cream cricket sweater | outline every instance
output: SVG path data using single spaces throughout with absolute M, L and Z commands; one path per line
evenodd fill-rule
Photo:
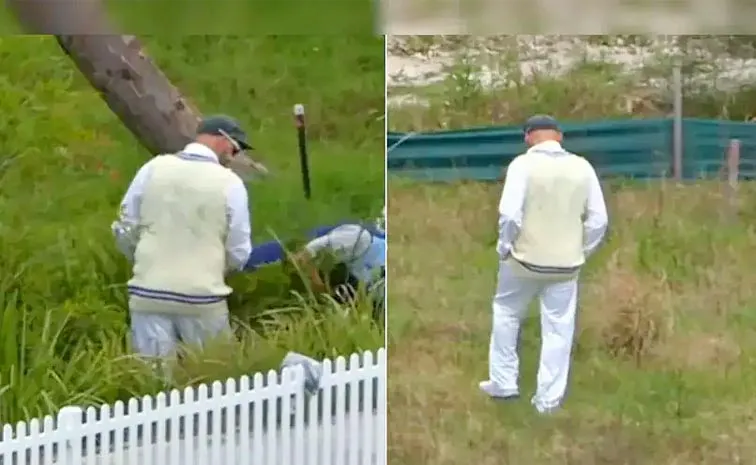
M 145 185 L 140 205 L 139 236 L 134 255 L 133 278 L 128 282 L 131 311 L 156 312 L 205 313 L 227 311 L 225 299 L 233 290 L 225 284 L 226 264 L 226 251 L 224 245 L 228 227 L 226 192 L 236 180 L 233 173 L 216 162 L 182 158 L 183 154 L 159 156 L 152 160 L 150 177 Z
M 581 157 L 564 151 L 557 142 L 549 142 L 536 146 L 513 161 L 508 169 L 507 182 L 500 206 L 500 229 L 499 250 L 512 258 L 529 274 L 540 274 L 548 276 L 574 275 L 584 263 L 587 255 L 595 249 L 606 231 L 607 221 L 606 208 L 595 171 L 588 161 Z M 517 229 L 514 233 L 506 230 Z

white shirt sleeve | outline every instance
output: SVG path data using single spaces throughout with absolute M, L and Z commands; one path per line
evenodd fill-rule
M 498 226 L 498 231 L 499 235 L 497 243 L 497 252 L 501 258 L 504 258 L 510 253 L 513 243 L 518 236 L 522 225 L 523 210 L 527 186 L 526 166 L 521 158 L 517 158 L 508 165 L 505 181 L 498 208 L 499 217 Z
M 606 233 L 608 226 L 608 216 L 607 209 L 600 182 L 597 174 L 594 168 L 589 164 L 590 169 L 589 188 L 588 197 L 585 209 L 585 217 L 583 222 L 584 234 L 584 254 L 586 258 L 596 251 Z
M 368 251 L 372 242 L 372 236 L 369 231 L 359 225 L 348 224 L 340 226 L 334 229 L 327 234 L 314 239 L 305 245 L 305 249 L 313 256 L 322 251 L 326 250 L 332 253 L 337 260 L 348 263 L 358 259 Z
M 247 262 L 252 251 L 251 234 L 251 224 L 249 208 L 248 193 L 244 182 L 238 177 L 237 180 L 228 190 L 227 197 L 228 233 L 225 246 L 226 246 L 227 267 L 232 270 L 239 270 L 243 269 Z
M 120 204 L 119 218 L 111 225 L 111 229 L 115 237 L 117 248 L 131 261 L 133 261 L 133 257 L 139 237 L 139 228 L 138 228 L 141 203 L 145 185 L 150 176 L 152 164 L 147 161 L 138 171 L 129 186 Z

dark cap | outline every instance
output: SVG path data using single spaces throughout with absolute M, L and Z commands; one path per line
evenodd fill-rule
M 523 130 L 525 134 L 538 130 L 550 130 L 561 131 L 558 123 L 556 119 L 548 115 L 535 115 L 527 119 L 524 125 Z
M 237 121 L 229 116 L 221 115 L 215 115 L 204 118 L 200 123 L 197 129 L 197 134 L 217 135 L 222 136 L 224 133 L 233 139 L 244 149 L 251 149 L 252 147 L 248 140 L 246 132 L 242 129 Z

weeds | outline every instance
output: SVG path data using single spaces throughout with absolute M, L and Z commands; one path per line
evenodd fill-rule
M 67 404 L 99 404 L 162 390 L 163 382 L 129 353 L 125 284 L 130 274 L 129 266 L 115 248 L 108 229 L 130 178 L 148 157 L 49 37 L 1 37 L 0 52 L 8 65 L 0 75 L 0 265 L 0 422 L 5 423 L 50 413 Z M 314 226 L 376 216 L 383 204 L 383 47 L 381 38 L 194 36 L 144 39 L 148 51 L 176 84 L 206 113 L 228 113 L 240 119 L 249 132 L 260 157 L 272 171 L 271 179 L 249 185 L 254 243 L 277 237 L 291 239 L 291 248 L 303 243 L 305 232 Z M 319 358 L 381 347 L 384 333 L 359 309 L 346 314 L 318 297 L 305 293 L 299 276 L 285 266 L 270 266 L 250 275 L 236 275 L 230 280 L 235 292 L 230 304 L 238 329 L 237 340 L 186 358 L 173 372 L 178 386 L 276 368 L 286 350 L 296 350 Z M 291 110 L 295 103 L 304 103 L 308 112 L 313 200 L 303 199 Z
M 522 339 L 521 384 L 524 400 L 512 403 L 492 403 L 478 392 L 477 382 L 486 378 L 491 298 L 496 275 L 495 224 L 500 186 L 475 183 L 423 185 L 391 178 L 389 206 L 391 240 L 389 311 L 389 456 L 392 464 L 432 463 L 537 464 L 753 463 L 754 449 L 748 431 L 753 428 L 754 402 L 749 386 L 756 377 L 753 349 L 756 336 L 754 269 L 748 257 L 756 242 L 751 205 L 756 189 L 749 181 L 740 184 L 737 221 L 724 221 L 727 203 L 718 180 L 679 185 L 667 182 L 608 181 L 604 187 L 610 211 L 610 233 L 605 245 L 588 263 L 581 280 L 581 301 L 570 391 L 563 411 L 549 418 L 536 417 L 526 399 L 534 389 L 539 343 L 539 322 L 535 310 L 526 318 Z M 504 105 L 496 123 L 516 124 L 523 115 L 546 110 L 563 119 L 601 119 L 616 116 L 645 116 L 645 111 L 625 113 L 622 103 L 631 90 L 626 85 L 633 77 L 613 76 L 605 66 L 581 63 L 579 75 L 568 71 L 560 77 L 541 76 L 489 94 L 467 87 L 468 96 L 459 99 L 451 76 L 443 81 L 444 90 L 430 96 L 423 86 L 425 111 L 414 105 L 392 107 L 388 117 L 391 128 L 402 131 L 491 124 L 492 107 Z M 729 102 L 715 97 L 717 105 L 701 106 L 699 116 L 718 117 L 725 114 L 704 109 L 727 108 L 730 115 L 736 114 Z
M 571 389 L 564 411 L 549 421 L 535 417 L 526 401 L 498 406 L 490 404 L 477 391 L 477 381 L 486 378 L 491 295 L 497 261 L 489 238 L 500 188 L 492 185 L 415 186 L 391 184 L 389 205 L 392 231 L 392 257 L 388 271 L 393 278 L 389 293 L 390 407 L 390 450 L 395 463 L 458 463 L 466 460 L 481 463 L 561 463 L 567 459 L 609 464 L 690 462 L 714 463 L 732 448 L 749 452 L 749 438 L 738 433 L 751 424 L 748 416 L 733 418 L 733 410 L 752 408 L 751 395 L 745 387 L 756 374 L 750 351 L 756 336 L 752 309 L 756 307 L 756 296 L 750 283 L 756 278 L 746 257 L 756 238 L 747 223 L 715 226 L 723 230 L 711 235 L 707 222 L 723 203 L 707 184 L 674 188 L 625 188 L 611 196 L 612 235 L 585 271 Z M 539 342 L 537 313 L 532 311 L 526 321 L 523 335 L 522 386 L 525 397 L 533 390 Z M 656 217 L 642 212 L 642 206 L 654 204 L 663 195 L 666 208 Z M 598 434 L 610 434 L 613 444 L 594 440 Z M 750 198 L 756 193 L 749 185 L 740 194 Z
M 389 128 L 398 131 L 414 131 L 463 128 L 474 126 L 519 124 L 532 114 L 541 113 L 553 114 L 564 120 L 667 117 L 672 114 L 672 68 L 675 63 L 683 66 L 684 108 L 685 116 L 746 120 L 753 118 L 756 90 L 748 77 L 756 72 L 754 42 L 737 36 L 703 37 L 668 36 L 659 38 L 596 36 L 586 38 L 565 36 L 537 36 L 529 41 L 518 36 L 473 37 L 469 36 L 394 37 L 389 45 L 393 57 L 439 64 L 428 68 L 429 77 L 413 81 L 398 74 L 388 91 L 390 106 Z M 388 69 L 390 75 L 399 71 Z M 613 53 L 612 61 L 606 56 Z

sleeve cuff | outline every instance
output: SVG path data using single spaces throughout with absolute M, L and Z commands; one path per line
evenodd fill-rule
M 511 245 L 509 244 L 501 244 L 497 245 L 497 252 L 499 256 L 503 259 L 507 258 L 510 254 L 511 250 Z

